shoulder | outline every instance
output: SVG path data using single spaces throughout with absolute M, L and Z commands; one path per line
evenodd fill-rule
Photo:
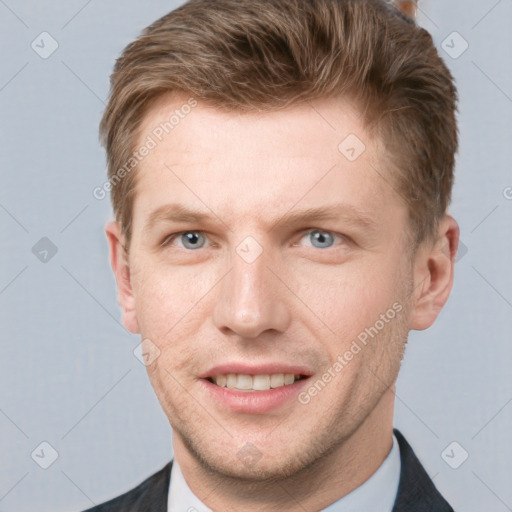
M 167 499 L 172 463 L 172 461 L 131 490 L 109 501 L 89 509 L 83 512 L 134 512 L 138 511 L 159 512 L 165 512 L 167 508 Z
M 399 431 L 395 429 L 394 433 L 398 441 L 400 449 L 401 471 L 398 492 L 394 507 L 392 512 L 454 512 L 452 508 L 439 492 L 419 461 L 410 445 Z

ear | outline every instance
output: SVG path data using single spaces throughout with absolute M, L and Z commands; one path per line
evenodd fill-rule
M 110 249 L 110 261 L 116 279 L 118 291 L 118 300 L 122 310 L 122 320 L 124 325 L 131 333 L 136 334 L 140 332 L 135 308 L 135 302 L 131 284 L 131 276 L 128 256 L 125 247 L 125 238 L 122 232 L 121 227 L 118 222 L 109 222 L 105 229 Z
M 449 297 L 453 284 L 455 259 L 459 242 L 460 231 L 457 223 L 451 216 L 447 215 L 440 221 L 436 241 L 418 249 L 414 269 L 414 303 L 410 318 L 410 329 L 421 330 L 428 328 L 433 324 Z

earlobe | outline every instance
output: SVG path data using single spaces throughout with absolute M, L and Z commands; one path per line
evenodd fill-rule
M 433 324 L 449 297 L 453 284 L 455 260 L 459 241 L 460 231 L 457 223 L 451 216 L 447 215 L 440 222 L 438 230 L 438 237 L 435 243 L 426 249 L 418 251 L 417 259 L 414 272 L 414 302 L 410 320 L 410 329 L 421 330 L 428 328 Z
M 105 230 L 109 245 L 110 251 L 110 261 L 116 280 L 118 291 L 118 300 L 122 310 L 122 320 L 124 325 L 131 333 L 135 334 L 140 333 L 135 308 L 135 302 L 132 288 L 130 267 L 128 258 L 124 243 L 124 236 L 122 232 L 121 227 L 118 222 L 109 222 L 106 227 Z

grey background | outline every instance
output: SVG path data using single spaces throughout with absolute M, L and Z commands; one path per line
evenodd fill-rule
M 0 229 L 1 236 L 0 285 L 1 346 L 0 437 L 0 511 L 77 511 L 123 492 L 165 464 L 172 457 L 170 428 L 147 380 L 144 367 L 132 354 L 140 340 L 122 327 L 103 229 L 111 214 L 108 199 L 96 200 L 91 191 L 105 182 L 104 154 L 97 141 L 97 127 L 108 91 L 108 76 L 118 54 L 144 27 L 182 2 L 155 0 L 151 2 L 83 0 L 54 1 L 0 0 L 2 63 L 0 67 L 1 148 Z M 512 144 L 511 1 L 423 0 L 418 22 L 430 31 L 457 80 L 460 93 L 460 147 L 452 212 L 460 223 L 464 248 L 457 265 L 454 292 L 434 327 L 422 333 L 412 332 L 397 391 L 396 425 L 403 431 L 441 491 L 458 511 L 512 510 L 510 425 L 512 421 L 511 344 L 512 273 L 510 269 L 512 242 Z M 60 46 L 45 60 L 30 47 L 34 39 L 40 52 L 51 50 L 51 41 L 38 34 L 48 31 Z M 45 440 L 59 453 L 55 462 L 46 470 L 36 464 L 50 461 L 51 449 L 37 447 Z M 54 256 L 45 245 L 32 247 L 45 236 L 58 248 Z M 470 455 L 457 470 L 449 466 L 462 462 L 463 449 Z M 466 52 L 453 59 L 465 46 L 461 36 L 470 45 Z

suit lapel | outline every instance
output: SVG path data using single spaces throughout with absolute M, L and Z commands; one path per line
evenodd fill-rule
M 395 429 L 394 433 L 398 441 L 400 449 L 401 469 L 398 492 L 392 512 L 454 512 L 452 508 L 444 499 L 438 491 L 422 466 L 411 447 L 400 432 Z M 127 507 L 121 510 L 128 512 L 146 511 L 151 512 L 167 512 L 168 493 L 172 461 L 144 482 L 138 489 L 138 493 L 134 494 Z
M 397 496 L 392 512 L 453 512 L 452 508 L 444 499 L 440 494 L 427 474 L 410 446 L 400 432 L 395 429 L 394 433 L 399 443 L 401 463 L 401 471 Z

